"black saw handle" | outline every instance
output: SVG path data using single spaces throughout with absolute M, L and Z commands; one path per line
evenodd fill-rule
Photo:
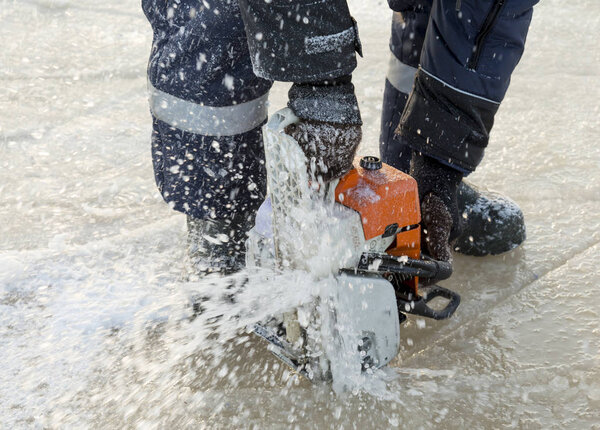
M 446 319 L 452 316 L 460 304 L 460 295 L 446 288 L 436 285 L 430 285 L 419 288 L 420 297 L 416 300 L 406 300 L 401 298 L 397 298 L 398 306 L 400 312 L 408 313 L 438 320 Z M 448 304 L 442 309 L 436 310 L 428 306 L 428 302 L 437 297 L 441 297 L 449 300 Z
M 414 277 L 426 278 L 430 284 L 447 279 L 452 275 L 452 266 L 450 262 L 434 260 L 426 256 L 422 259 L 402 258 L 392 256 L 386 253 L 378 253 L 368 252 L 362 254 L 359 264 L 358 269 L 362 271 L 377 273 L 384 273 L 389 272 Z

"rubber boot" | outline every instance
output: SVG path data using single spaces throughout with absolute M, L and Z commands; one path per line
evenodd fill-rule
M 457 199 L 458 214 L 462 217 L 462 231 L 454 243 L 453 249 L 457 252 L 467 255 L 474 256 L 497 255 L 511 250 L 519 246 L 526 238 L 526 230 L 523 212 L 515 202 L 508 198 L 497 193 L 476 187 L 463 179 L 458 188 Z M 406 173 L 410 173 L 409 169 L 412 152 L 408 146 L 403 143 L 401 136 L 393 136 L 393 129 L 397 124 L 390 119 L 401 94 L 387 83 L 382 120 L 380 146 L 382 161 Z
M 526 230 L 523 212 L 514 201 L 498 193 L 478 188 L 462 179 L 457 186 L 455 200 L 449 198 L 452 193 L 442 190 L 436 193 L 449 209 L 453 221 L 450 241 L 453 251 L 472 256 L 498 255 L 514 249 L 526 240 Z M 411 173 L 419 183 L 419 190 L 423 212 L 424 196 L 429 189 L 421 190 L 422 186 L 437 181 L 427 181 L 427 174 L 424 178 L 413 170 Z M 437 174 L 437 170 L 433 169 L 430 173 Z M 425 207 L 436 207 L 428 204 Z M 425 216 L 427 210 L 421 215 Z M 445 169 L 439 169 L 442 173 Z
M 188 234 L 188 255 L 193 272 L 200 277 L 213 273 L 219 273 L 223 275 L 227 275 L 237 272 L 245 267 L 245 243 L 247 232 L 251 227 L 250 217 L 240 216 L 233 219 L 220 220 L 206 219 L 198 219 L 188 216 L 187 220 Z
M 189 264 L 189 272 L 188 280 L 197 281 L 208 275 L 219 276 L 231 275 L 245 268 L 245 243 L 247 232 L 251 227 L 250 217 L 239 216 L 234 219 L 222 220 L 211 220 L 198 219 L 188 216 L 187 221 L 188 234 L 187 245 Z M 226 281 L 221 300 L 231 303 L 235 301 L 235 296 L 239 289 L 244 287 L 245 280 L 231 278 Z M 192 310 L 191 321 L 204 311 L 204 304 L 210 298 L 197 294 L 190 297 Z
M 485 190 L 479 189 L 463 180 L 458 188 L 457 199 L 457 205 L 463 220 L 463 232 L 453 244 L 454 250 L 462 254 L 474 256 L 497 255 L 511 250 L 519 246 L 526 238 L 526 230 L 523 212 L 515 202 L 501 194 Z

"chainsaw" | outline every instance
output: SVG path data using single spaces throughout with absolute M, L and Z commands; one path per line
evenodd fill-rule
M 329 325 L 329 336 L 341 336 L 341 320 L 349 321 L 352 328 L 344 343 L 352 355 L 355 351 L 363 372 L 383 367 L 397 356 L 400 345 L 400 327 L 409 314 L 439 320 L 451 317 L 459 305 L 460 295 L 435 283 L 451 276 L 452 270 L 450 263 L 429 258 L 421 252 L 420 207 L 416 180 L 372 156 L 356 158 L 353 168 L 340 179 L 325 183 L 310 175 L 311 165 L 296 141 L 284 132 L 284 127 L 299 120 L 288 107 L 274 114 L 263 129 L 269 196 L 260 208 L 246 244 L 246 263 L 249 268 L 269 267 L 284 270 L 303 270 L 317 277 L 333 276 L 336 285 L 329 298 L 319 299 L 311 306 L 304 306 L 255 325 L 254 332 L 269 343 L 269 349 L 286 364 L 313 381 L 331 379 L 329 363 L 332 349 L 322 348 L 322 331 L 311 329 L 311 325 Z M 325 317 L 314 310 L 324 301 L 329 301 Z M 447 301 L 442 308 L 430 306 L 432 300 L 439 297 Z

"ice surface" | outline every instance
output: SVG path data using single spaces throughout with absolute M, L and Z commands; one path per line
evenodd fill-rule
M 568 3 L 546 0 L 536 7 L 526 50 L 497 118 L 484 163 L 471 180 L 510 195 L 525 211 L 529 238 L 522 248 L 505 256 L 478 258 L 455 257 L 455 276 L 444 285 L 461 293 L 462 304 L 453 320 L 442 322 L 410 320 L 403 330 L 404 344 L 394 368 L 386 370 L 386 392 L 369 389 L 335 396 L 328 387 L 314 387 L 294 377 L 254 339 L 242 336 L 224 345 L 227 355 L 214 366 L 200 323 L 175 323 L 183 315 L 190 285 L 181 281 L 185 219 L 164 205 L 153 183 L 149 148 L 150 122 L 146 98 L 145 65 L 152 35 L 137 3 L 77 1 L 3 1 L 0 16 L 0 349 L 0 428 L 135 427 L 381 428 L 402 426 L 418 428 L 599 428 L 600 419 L 600 290 L 597 264 L 600 258 L 600 132 L 600 52 L 597 48 L 600 4 L 593 0 Z M 361 154 L 376 153 L 383 81 L 388 55 L 389 12 L 384 1 L 351 1 L 352 13 L 359 21 L 365 56 L 354 75 L 365 128 Z M 308 297 L 310 280 L 292 278 L 272 283 L 271 310 Z M 271 94 L 272 109 L 285 105 L 286 85 L 277 85 Z M 251 318 L 256 297 L 248 294 L 244 316 Z M 287 281 L 293 295 L 276 295 Z M 231 322 L 230 337 L 242 322 Z

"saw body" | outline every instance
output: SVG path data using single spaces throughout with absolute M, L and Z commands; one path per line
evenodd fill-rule
M 354 168 L 337 181 L 323 183 L 310 176 L 311 165 L 296 142 L 282 131 L 285 126 L 297 120 L 289 109 L 283 109 L 275 114 L 263 129 L 268 177 L 269 197 L 258 212 L 255 227 L 250 231 L 247 243 L 247 266 L 252 267 L 274 267 L 282 269 L 305 270 L 313 276 L 333 276 L 337 284 L 330 297 L 321 298 L 314 305 L 301 308 L 257 325 L 254 332 L 268 341 L 272 352 L 286 363 L 312 380 L 321 380 L 330 378 L 329 360 L 335 351 L 323 346 L 323 340 L 308 326 L 327 324 L 326 332 L 340 339 L 326 339 L 328 343 L 351 343 L 349 355 L 356 354 L 363 370 L 382 367 L 396 357 L 400 343 L 400 326 L 408 313 L 436 319 L 451 317 L 461 300 L 456 293 L 432 284 L 451 275 L 450 264 L 421 258 L 420 208 L 416 181 L 408 175 L 380 162 L 375 156 L 355 160 Z M 446 307 L 434 310 L 427 303 L 435 297 L 447 298 Z M 420 279 L 426 280 L 429 286 L 419 288 Z

